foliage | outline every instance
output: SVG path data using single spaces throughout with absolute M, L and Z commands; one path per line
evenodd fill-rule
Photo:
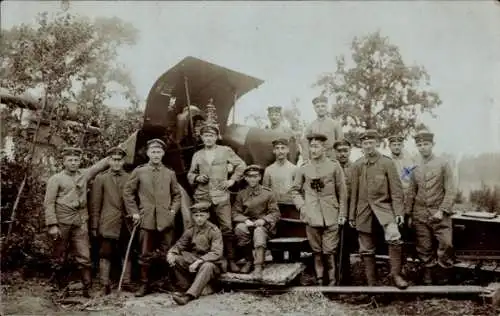
M 351 59 L 350 64 L 343 55 L 337 58 L 337 68 L 335 72 L 321 75 L 314 85 L 323 89 L 323 94 L 335 96 L 335 103 L 332 109 L 334 117 L 341 117 L 344 124 L 350 126 L 355 131 L 366 129 L 377 129 L 383 138 L 395 133 L 400 133 L 406 136 L 410 133 L 425 126 L 418 122 L 418 113 L 430 113 L 442 103 L 437 93 L 429 89 L 429 75 L 422 66 L 409 66 L 405 64 L 397 46 L 390 43 L 388 38 L 382 36 L 378 31 L 361 38 L 355 37 L 351 47 Z
M 471 190 L 469 198 L 470 202 L 477 206 L 482 210 L 486 211 L 500 214 L 500 186 L 494 185 L 496 186 L 489 186 L 482 182 L 482 187 L 477 190 Z

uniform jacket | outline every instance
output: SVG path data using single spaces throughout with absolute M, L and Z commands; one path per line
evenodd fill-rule
M 308 225 L 315 227 L 325 227 L 337 224 L 339 215 L 347 217 L 347 192 L 344 175 L 339 163 L 325 157 L 320 161 L 311 161 L 299 168 L 290 191 L 294 201 L 295 206 L 301 211 L 301 216 Z M 310 187 L 313 179 L 320 179 L 324 184 L 323 189 L 319 192 Z
M 188 181 L 195 187 L 194 198 L 196 200 L 207 200 L 217 205 L 229 201 L 229 191 L 225 189 L 220 188 L 220 184 L 224 181 L 228 180 L 228 165 L 231 164 L 234 168 L 234 169 L 231 179 L 235 181 L 240 180 L 245 168 L 245 163 L 231 148 L 226 146 L 216 145 L 215 149 L 215 156 L 212 162 L 209 164 L 205 157 L 206 149 L 202 149 L 194 154 L 188 174 Z M 209 182 L 206 184 L 195 183 L 195 178 L 201 174 L 209 176 Z
M 326 135 L 328 138 L 325 144 L 327 157 L 334 158 L 334 154 L 333 145 L 336 140 L 343 138 L 343 133 L 341 123 L 329 117 L 325 117 L 324 119 L 317 119 L 312 122 L 306 129 L 304 135 L 305 137 L 312 133 L 317 133 Z M 309 142 L 304 137 L 302 147 L 302 155 L 304 160 L 310 159 L 309 152 Z
M 405 192 L 409 189 L 411 175 L 417 164 L 416 160 L 412 156 L 407 153 L 401 153 L 399 157 L 392 155 L 391 156 L 395 164 L 402 183 L 403 189 Z
M 130 215 L 137 214 L 142 214 L 142 219 L 141 228 L 151 230 L 156 230 L 160 231 L 173 226 L 176 212 L 180 209 L 181 194 L 175 173 L 163 165 L 156 167 L 148 163 L 138 167 L 132 172 L 123 189 L 123 197 L 126 209 Z M 136 202 L 136 194 L 139 199 L 139 208 Z
M 371 233 L 372 227 L 373 213 L 383 227 L 384 226 L 394 221 L 396 215 L 403 215 L 403 191 L 401 181 L 394 163 L 392 159 L 377 152 L 374 157 L 362 157 L 353 164 L 352 171 L 352 183 L 349 216 L 350 220 L 355 220 L 357 230 L 362 232 Z
M 289 193 L 290 188 L 292 184 L 297 168 L 294 164 L 287 160 L 282 166 L 276 161 L 265 169 L 263 178 L 262 183 L 265 186 L 270 188 L 276 195 L 277 199 L 279 203 L 289 204 L 293 203 L 291 195 Z
M 263 219 L 266 223 L 264 227 L 272 234 L 276 234 L 276 224 L 280 218 L 281 215 L 278 206 L 275 194 L 268 188 L 261 185 L 259 185 L 255 188 L 248 187 L 242 190 L 238 193 L 234 204 L 232 210 L 233 221 L 236 223 L 244 222 L 249 219 L 253 221 L 260 219 Z
M 427 160 L 422 160 L 418 166 L 414 170 L 411 176 L 410 186 L 408 192 L 408 202 L 406 205 L 406 212 L 421 221 L 426 222 L 436 211 L 440 210 L 446 214 L 452 214 L 452 208 L 454 199 L 457 191 L 452 169 L 448 161 L 440 157 L 436 157 L 433 155 Z
M 270 125 L 268 129 L 275 131 L 277 131 L 285 133 L 292 135 L 294 134 L 293 130 L 284 124 L 282 123 L 281 122 L 278 126 L 272 127 Z
M 208 221 L 203 227 L 193 226 L 185 230 L 185 231 L 181 237 L 169 251 L 169 253 L 176 255 L 182 255 L 182 252 L 190 252 L 204 261 L 209 262 L 217 262 L 222 259 L 223 251 L 223 244 L 221 232 L 217 226 Z
M 91 229 L 98 229 L 100 235 L 106 238 L 119 239 L 120 233 L 126 212 L 123 200 L 123 189 L 124 185 L 127 180 L 129 175 L 123 170 L 116 173 L 110 170 L 100 174 L 96 177 L 92 186 L 90 206 L 91 216 Z
M 104 170 L 108 167 L 108 161 L 106 157 L 89 168 L 83 169 L 79 169 L 73 176 L 64 170 L 56 174 L 49 178 L 47 185 L 44 203 L 45 213 L 45 221 L 47 226 L 59 224 L 63 224 L 80 226 L 86 223 L 88 219 L 87 198 L 87 184 L 92 179 L 100 172 Z

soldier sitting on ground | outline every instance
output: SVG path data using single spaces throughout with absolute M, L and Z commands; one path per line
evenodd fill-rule
M 223 244 L 221 231 L 215 225 L 208 221 L 210 216 L 209 209 L 211 205 L 209 202 L 200 202 L 191 206 L 193 221 L 194 225 L 185 231 L 181 237 L 169 251 L 167 255 L 167 261 L 174 271 L 178 282 L 178 286 L 185 292 L 183 293 L 176 292 L 173 296 L 174 301 L 180 305 L 185 305 L 190 301 L 199 297 L 206 285 L 217 277 L 221 273 L 223 249 Z
M 235 234 L 237 241 L 237 245 L 242 248 L 246 262 L 239 272 L 244 273 L 249 273 L 253 263 L 255 268 L 254 272 L 257 279 L 261 279 L 267 242 L 268 239 L 276 233 L 276 224 L 281 216 L 279 211 L 275 194 L 268 188 L 260 185 L 262 169 L 259 165 L 251 165 L 245 169 L 244 176 L 248 187 L 239 192 L 233 207 L 233 220 L 235 224 Z M 255 259 L 253 256 L 252 249 L 255 249 Z

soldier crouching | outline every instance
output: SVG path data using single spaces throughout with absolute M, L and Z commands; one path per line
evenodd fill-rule
M 175 292 L 173 296 L 174 301 L 180 305 L 185 305 L 190 301 L 199 297 L 205 287 L 211 281 L 217 278 L 220 273 L 223 260 L 223 241 L 221 231 L 215 225 L 208 221 L 210 215 L 209 210 L 210 206 L 210 202 L 200 202 L 191 206 L 193 222 L 194 225 L 185 231 L 181 237 L 167 254 L 167 261 L 174 271 L 178 285 L 184 293 Z
M 240 273 L 249 273 L 253 262 L 255 277 L 261 279 L 268 238 L 276 233 L 276 224 L 280 217 L 280 213 L 275 195 L 270 189 L 259 184 L 261 178 L 262 168 L 257 165 L 251 165 L 245 169 L 244 174 L 248 187 L 239 192 L 233 207 L 233 221 L 235 224 L 235 234 L 238 247 L 242 248 L 246 262 L 244 266 L 240 269 Z M 255 259 L 253 256 L 253 248 L 255 251 Z

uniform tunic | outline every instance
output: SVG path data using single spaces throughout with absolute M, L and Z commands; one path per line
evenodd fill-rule
M 279 125 L 272 127 L 274 126 L 269 126 L 271 127 L 267 128 L 273 131 L 276 131 L 286 133 L 292 135 L 294 133 L 293 130 L 284 124 L 282 123 L 279 124 Z
M 432 156 L 426 160 L 422 160 L 420 165 L 415 168 L 411 176 L 406 212 L 412 216 L 416 234 L 416 248 L 420 258 L 426 266 L 433 266 L 437 262 L 444 267 L 449 267 L 453 264 L 452 255 L 452 242 L 451 219 L 453 201 L 456 195 L 456 186 L 450 164 L 445 159 L 438 157 Z M 440 209 L 443 213 L 443 219 L 439 221 L 434 221 L 430 218 Z M 433 251 L 432 244 L 433 238 L 437 238 L 438 244 L 437 254 Z
M 402 184 L 404 194 L 403 199 L 403 203 L 405 203 L 407 198 L 408 193 L 408 189 L 410 185 L 410 178 L 413 171 L 417 165 L 416 159 L 410 155 L 402 152 L 399 156 L 391 155 L 391 157 L 396 165 L 397 171 L 400 177 Z
M 329 117 L 326 117 L 322 119 L 318 118 L 311 123 L 306 129 L 304 134 L 306 136 L 310 134 L 315 133 L 326 135 L 328 138 L 325 143 L 326 151 L 326 155 L 331 159 L 335 158 L 333 146 L 334 142 L 339 139 L 343 138 L 343 133 L 341 123 Z M 309 153 L 309 145 L 308 141 L 304 138 L 302 146 L 302 155 L 304 160 L 308 160 L 310 158 Z
M 288 204 L 292 204 L 293 202 L 291 195 L 289 193 L 290 188 L 293 183 L 293 179 L 297 168 L 294 164 L 287 160 L 282 164 L 276 161 L 265 169 L 262 184 L 265 186 L 270 188 L 276 195 L 278 203 Z
M 198 297 L 206 285 L 220 274 L 223 257 L 223 244 L 221 231 L 212 223 L 207 222 L 201 227 L 193 226 L 187 229 L 173 247 L 168 252 L 176 256 L 174 270 L 180 287 L 194 297 Z M 199 259 L 203 261 L 195 275 L 193 281 L 193 275 L 189 270 L 189 265 Z
M 255 188 L 247 187 L 238 193 L 236 200 L 233 206 L 233 220 L 236 224 L 235 231 L 236 238 L 239 246 L 247 246 L 251 241 L 253 235 L 254 247 L 265 247 L 269 236 L 276 234 L 276 225 L 280 217 L 280 213 L 275 194 L 269 188 L 259 185 Z M 243 223 L 247 220 L 255 221 L 262 218 L 266 224 L 262 227 L 254 227 L 251 235 L 250 229 Z

